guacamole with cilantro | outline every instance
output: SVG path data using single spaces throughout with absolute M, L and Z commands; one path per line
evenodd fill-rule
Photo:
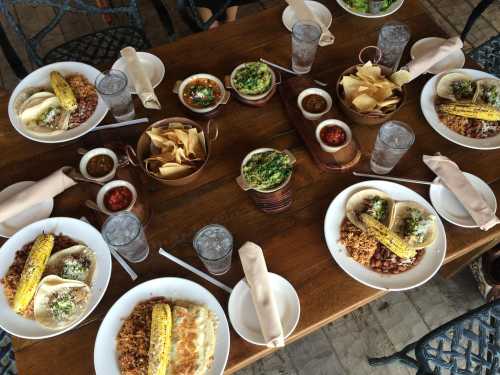
M 247 95 L 259 95 L 268 91 L 272 84 L 272 73 L 270 69 L 266 64 L 259 62 L 252 62 L 246 64 L 235 72 L 233 79 L 233 85 L 236 90 L 242 94 Z
M 290 158 L 285 153 L 277 151 L 265 151 L 253 155 L 246 163 L 243 167 L 243 176 L 248 184 L 253 188 L 261 190 L 269 190 L 279 186 L 288 179 L 292 171 L 292 164 Z

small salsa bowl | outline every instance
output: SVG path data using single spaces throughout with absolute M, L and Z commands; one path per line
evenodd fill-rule
M 80 172 L 86 179 L 98 182 L 106 182 L 111 180 L 115 176 L 118 165 L 118 158 L 115 152 L 110 149 L 106 148 L 96 148 L 86 152 L 80 160 L 79 167 Z M 89 161 L 94 157 L 99 155 L 107 155 L 112 159 L 113 163 L 113 167 L 110 172 L 105 175 L 101 177 L 97 177 L 93 176 L 88 173 L 87 168 Z
M 241 93 L 236 87 L 235 82 L 235 76 L 238 70 L 242 69 L 247 65 L 255 62 L 247 62 L 239 65 L 233 70 L 230 76 L 230 82 L 231 88 L 235 90 L 236 93 L 242 98 L 247 100 L 254 101 L 262 99 L 266 97 L 272 91 L 273 87 L 277 84 L 276 75 L 274 71 L 265 63 L 260 63 L 267 66 L 271 74 L 271 84 L 267 90 L 261 94 L 251 95 Z
M 314 121 L 320 119 L 324 115 L 331 110 L 332 106 L 332 98 L 329 93 L 322 89 L 318 88 L 309 88 L 302 91 L 298 96 L 297 100 L 297 104 L 303 115 L 306 119 Z M 325 110 L 321 112 L 317 113 L 310 112 L 306 110 L 303 106 L 303 101 L 305 97 L 310 95 L 318 95 L 324 98 L 327 105 Z
M 227 103 L 229 98 L 229 94 L 226 90 L 221 80 L 213 75 L 204 73 L 198 73 L 200 74 L 195 74 L 188 77 L 181 82 L 178 89 L 178 95 L 179 99 L 184 106 L 193 112 L 202 114 L 210 112 L 216 109 L 219 105 Z M 184 97 L 184 92 L 189 84 L 193 83 L 195 81 L 207 81 L 207 80 L 212 82 L 214 86 L 218 88 L 220 95 L 216 99 L 214 103 L 208 106 L 194 106 L 186 101 Z
M 334 153 L 338 151 L 343 148 L 351 142 L 352 138 L 352 133 L 350 127 L 345 123 L 339 120 L 334 119 L 330 119 L 321 122 L 316 128 L 315 135 L 316 135 L 316 139 L 320 145 L 323 151 L 330 153 Z M 320 133 L 321 135 L 321 130 L 329 126 L 337 126 L 342 129 L 345 133 L 346 137 L 344 142 L 340 145 L 336 146 L 331 146 L 325 143 L 321 138 Z
M 99 209 L 107 215 L 111 215 L 121 211 L 130 211 L 134 205 L 137 199 L 137 192 L 135 188 L 132 184 L 127 181 L 123 180 L 115 180 L 108 183 L 101 187 L 97 194 L 96 203 Z M 130 203 L 125 209 L 116 211 L 112 211 L 107 208 L 104 201 L 105 197 L 108 192 L 117 187 L 124 187 L 128 189 L 132 194 L 132 198 Z

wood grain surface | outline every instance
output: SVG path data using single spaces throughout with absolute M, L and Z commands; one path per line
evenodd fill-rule
M 234 234 L 236 248 L 248 239 L 263 246 L 269 270 L 287 278 L 297 290 L 301 303 L 301 319 L 289 342 L 306 335 L 381 296 L 384 292 L 365 287 L 345 274 L 332 259 L 323 239 L 323 218 L 329 203 L 343 189 L 361 180 L 347 173 L 322 172 L 315 164 L 287 120 L 279 96 L 275 95 L 264 108 L 252 108 L 232 100 L 216 119 L 220 133 L 205 171 L 195 183 L 181 187 L 166 187 L 143 177 L 144 199 L 148 199 L 155 213 L 147 231 L 152 255 L 144 262 L 133 266 L 141 277 L 134 283 L 115 262 L 109 287 L 101 303 L 83 326 L 59 337 L 41 341 L 15 340 L 17 366 L 21 375 L 66 374 L 71 367 L 71 375 L 93 374 L 93 349 L 95 336 L 104 314 L 123 293 L 144 280 L 165 276 L 186 277 L 206 286 L 226 308 L 228 295 L 159 256 L 156 251 L 161 246 L 191 264 L 203 268 L 191 246 L 192 237 L 198 228 L 210 223 L 221 223 Z M 176 81 L 198 72 L 208 72 L 223 77 L 241 62 L 265 58 L 287 67 L 290 61 L 290 35 L 281 24 L 282 7 L 272 8 L 233 24 L 188 37 L 152 50 L 166 64 L 166 77 L 156 90 L 162 104 L 162 111 L 146 111 L 136 102 L 138 117 L 146 115 L 153 121 L 185 113 L 171 89 Z M 7 98 L 0 98 L 0 171 L 3 187 L 18 181 L 40 179 L 62 165 L 78 165 L 77 147 L 95 147 L 111 141 L 123 141 L 134 145 L 144 126 L 96 132 L 70 143 L 51 145 L 32 142 L 18 135 L 8 121 Z M 356 62 L 357 54 L 362 47 L 376 43 L 378 28 L 390 19 L 397 19 L 408 24 L 412 32 L 412 42 L 423 37 L 444 35 L 414 0 L 408 0 L 395 15 L 382 19 L 367 20 L 348 15 L 331 1 L 330 8 L 334 16 L 332 30 L 336 36 L 336 44 L 319 49 L 311 77 L 329 83 L 327 89 L 332 96 L 338 74 Z M 462 169 L 477 175 L 490 184 L 496 195 L 500 198 L 500 150 L 490 151 L 471 150 L 451 143 L 437 134 L 426 122 L 420 110 L 419 96 L 428 76 L 419 78 L 409 86 L 407 102 L 396 118 L 407 123 L 415 130 L 416 143 L 391 173 L 396 176 L 430 180 L 435 176 L 421 161 L 422 154 L 440 152 L 456 161 Z M 280 214 L 268 215 L 258 211 L 248 196 L 235 183 L 242 157 L 256 147 L 288 148 L 298 157 L 294 180 L 294 200 L 290 209 Z M 446 224 L 448 243 L 446 262 L 455 259 L 500 236 L 500 226 L 486 233 L 476 229 L 464 229 Z M 79 184 L 56 198 L 53 215 L 78 217 L 91 214 L 82 202 L 95 193 L 87 186 Z M 269 349 L 246 343 L 232 331 L 230 356 L 226 372 L 231 373 L 270 353 Z M 378 129 L 352 125 L 364 157 L 357 170 L 368 171 L 368 159 Z M 239 261 L 235 255 L 231 270 L 219 279 L 232 287 L 243 275 Z M 428 198 L 426 188 L 411 185 L 417 192 Z M 338 326 L 338 332 L 351 329 Z M 396 327 L 390 333 L 398 335 Z

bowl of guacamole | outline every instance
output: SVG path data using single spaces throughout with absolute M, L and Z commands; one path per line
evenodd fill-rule
M 348 12 L 354 15 L 366 18 L 378 18 L 387 16 L 397 11 L 402 5 L 404 0 L 378 0 L 373 2 L 372 5 L 373 8 L 370 9 L 369 0 L 337 0 L 337 3 Z
M 284 186 L 290 181 L 295 160 L 292 154 L 288 151 L 280 151 L 270 148 L 260 148 L 251 152 L 244 158 L 241 169 L 241 175 L 246 186 L 250 189 L 262 192 L 272 192 L 277 190 Z
M 276 80 L 274 72 L 267 64 L 260 62 L 249 62 L 238 65 L 233 71 L 230 78 L 231 85 L 236 92 L 242 97 L 249 100 L 258 100 L 264 98 L 271 90 Z

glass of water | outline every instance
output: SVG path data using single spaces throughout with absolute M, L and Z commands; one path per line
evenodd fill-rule
M 137 216 L 127 211 L 123 211 L 112 215 L 104 222 L 102 229 L 102 234 L 108 245 L 114 249 L 127 260 L 134 263 L 143 261 L 148 256 L 149 248 L 147 240 L 141 223 Z
M 299 74 L 305 74 L 310 72 L 315 56 L 321 34 L 321 28 L 315 22 L 307 21 L 299 21 L 292 27 L 292 70 Z
M 209 272 L 215 275 L 220 275 L 225 273 L 230 269 L 233 246 L 233 238 L 231 234 L 224 226 L 216 224 L 210 224 L 199 230 L 195 235 L 193 241 L 193 245 L 198 255 Z
M 128 88 L 128 79 L 124 72 L 117 70 L 109 70 L 99 74 L 96 79 L 95 86 L 100 95 L 106 103 L 116 120 L 120 122 L 130 120 L 135 117 L 135 112 L 134 105 L 131 94 Z
M 378 47 L 382 52 L 382 58 L 379 64 L 392 68 L 399 64 L 401 58 L 404 50 L 410 38 L 411 34 L 408 26 L 403 23 L 394 21 L 383 24 L 378 36 Z
M 371 170 L 378 174 L 385 174 L 389 173 L 408 150 L 414 142 L 415 136 L 413 130 L 405 123 L 398 121 L 390 121 L 383 124 L 380 129 L 374 146 L 370 163 Z

